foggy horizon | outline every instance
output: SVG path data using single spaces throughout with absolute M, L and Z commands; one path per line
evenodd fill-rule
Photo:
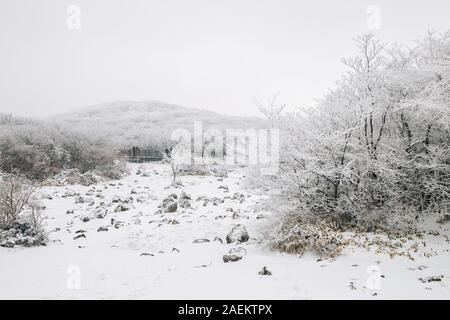
M 155 1 L 37 1 L 21 0 L 17 1 L 3 1 L 0 5 L 0 94 L 1 112 L 41 118 L 93 105 L 120 100 L 131 101 L 153 100 L 235 116 L 259 116 L 254 99 L 265 100 L 278 93 L 278 101 L 291 107 L 312 105 L 328 91 L 346 70 L 340 59 L 355 55 L 357 49 L 352 38 L 371 31 L 384 42 L 389 43 L 411 41 L 424 37 L 430 28 L 442 33 L 450 28 L 450 20 L 446 18 L 450 8 L 449 1 L 430 1 L 426 7 L 422 1 L 348 1 L 344 4 L 318 1 L 312 4 L 304 1 L 192 1 L 186 2 L 173 0 L 162 3 Z M 80 9 L 80 28 L 69 29 L 67 23 L 73 13 L 67 11 L 73 4 Z M 370 6 L 379 8 L 380 28 L 369 28 Z

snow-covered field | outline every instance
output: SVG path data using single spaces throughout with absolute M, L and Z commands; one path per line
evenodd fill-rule
M 80 186 L 45 187 L 43 193 L 53 199 L 44 199 L 46 221 L 51 241 L 47 247 L 23 248 L 0 248 L 0 299 L 28 298 L 81 299 L 300 299 L 324 298 L 329 299 L 450 299 L 450 257 L 448 237 L 450 233 L 448 225 L 434 226 L 439 233 L 426 233 L 417 249 L 410 252 L 411 256 L 396 256 L 358 248 L 349 248 L 339 258 L 322 260 L 312 254 L 306 254 L 301 257 L 273 252 L 261 244 L 265 227 L 273 217 L 270 212 L 260 211 L 257 205 L 265 197 L 260 191 L 244 189 L 245 169 L 235 170 L 223 179 L 215 176 L 182 176 L 183 188 L 167 187 L 170 183 L 170 167 L 160 164 L 146 164 L 148 176 L 136 175 L 138 165 L 131 165 L 131 175 L 119 181 L 107 182 L 88 187 Z M 179 208 L 173 213 L 157 213 L 158 207 L 169 194 L 175 193 L 179 197 L 182 191 L 190 196 L 191 209 Z M 245 225 L 250 236 L 249 241 L 241 244 L 227 244 L 225 238 L 235 224 Z M 232 247 L 244 247 L 248 253 L 239 261 L 224 263 L 223 257 Z M 67 196 L 72 190 L 88 200 L 84 203 L 75 203 L 76 196 Z M 127 211 L 113 212 L 124 200 Z M 267 268 L 273 275 L 258 275 L 263 266 Z M 208 239 L 208 242 L 194 243 L 196 239 Z M 101 201 L 108 212 L 100 219 L 99 214 L 105 214 Z

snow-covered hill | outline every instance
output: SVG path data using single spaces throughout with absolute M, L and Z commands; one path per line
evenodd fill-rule
M 83 132 L 91 134 L 110 138 L 115 142 L 124 145 L 142 145 L 158 143 L 162 140 L 167 140 L 175 129 L 183 128 L 192 130 L 194 121 L 201 121 L 204 129 L 212 128 L 222 130 L 230 128 L 235 129 L 261 128 L 267 125 L 266 121 L 261 118 L 253 117 L 235 117 L 222 115 L 214 112 L 199 109 L 195 109 L 156 101 L 119 101 L 79 109 L 51 117 L 50 120 Z

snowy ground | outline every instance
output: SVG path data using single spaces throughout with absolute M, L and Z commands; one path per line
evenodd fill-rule
M 80 186 L 46 187 L 42 192 L 53 197 L 42 201 L 46 206 L 44 213 L 52 242 L 47 247 L 25 248 L 0 248 L 0 299 L 28 298 L 99 299 L 119 298 L 132 299 L 389 299 L 450 299 L 450 256 L 448 238 L 450 234 L 448 225 L 436 226 L 440 234 L 426 234 L 423 239 L 427 246 L 420 246 L 410 257 L 376 253 L 359 248 L 347 249 L 343 255 L 335 259 L 321 260 L 309 253 L 301 257 L 273 252 L 259 244 L 264 228 L 270 221 L 271 213 L 258 211 L 255 206 L 264 196 L 254 190 L 243 189 L 244 169 L 231 172 L 227 178 L 208 176 L 182 176 L 183 188 L 166 187 L 170 184 L 169 168 L 160 164 L 147 164 L 149 176 L 136 175 L 137 166 L 131 166 L 133 174 L 121 180 L 88 187 Z M 192 209 L 179 209 L 172 213 L 156 213 L 158 205 L 171 193 L 181 194 L 182 189 L 192 197 Z M 242 244 L 226 244 L 225 237 L 235 224 L 242 224 L 247 228 L 251 240 Z M 231 248 L 237 246 L 246 247 L 247 254 L 241 261 L 224 263 L 222 258 Z M 75 196 L 62 197 L 69 189 L 82 195 L 91 194 L 96 204 L 75 203 Z M 111 203 L 115 195 L 123 200 L 131 196 L 130 211 L 113 212 L 119 203 Z M 109 212 L 103 219 L 96 218 L 94 213 L 102 201 Z M 195 201 L 200 196 L 223 199 L 223 203 L 203 205 L 205 200 Z M 273 273 L 269 276 L 257 275 L 264 265 Z M 232 198 L 236 192 L 245 194 L 244 202 Z M 429 276 L 443 277 L 438 281 L 426 282 Z M 195 239 L 209 239 L 206 243 L 192 243 Z M 97 231 L 102 225 L 109 231 Z M 218 236 L 224 243 L 212 240 Z M 218 187 L 227 185 L 230 191 Z M 67 210 L 74 210 L 73 214 L 66 214 Z M 83 233 L 85 237 L 74 239 Z

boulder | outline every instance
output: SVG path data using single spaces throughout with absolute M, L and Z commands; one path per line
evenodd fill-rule
M 245 248 L 241 247 L 236 247 L 238 248 L 234 248 L 230 249 L 229 253 L 224 255 L 223 256 L 223 260 L 225 263 L 230 262 L 235 262 L 240 260 L 247 254 L 247 250 Z
M 246 242 L 249 240 L 249 236 L 247 231 L 245 227 L 243 225 L 237 224 L 237 225 L 233 227 L 226 237 L 227 244 L 232 243 L 236 243 L 234 242 L 241 243 Z

